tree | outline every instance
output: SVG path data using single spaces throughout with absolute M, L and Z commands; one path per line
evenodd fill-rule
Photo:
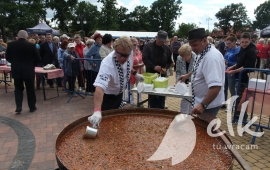
M 19 30 L 23 29 L 24 30 L 27 28 L 34 26 L 44 17 L 42 16 L 46 16 L 45 3 L 44 1 L 40 0 L 12 0 L 14 1 L 6 0 L 2 0 L 0 3 L 0 28 L 5 40 L 5 35 L 7 35 L 7 31 L 8 31 L 15 36 Z
M 219 21 L 220 22 L 213 24 L 216 26 L 214 27 L 221 28 L 223 31 L 224 35 L 225 35 L 231 31 L 229 30 L 233 28 L 233 31 L 234 33 L 238 31 L 244 30 L 248 27 L 249 27 L 251 22 L 250 21 L 248 17 L 246 8 L 242 3 L 236 4 L 232 3 L 231 5 L 228 5 L 220 10 L 220 11 L 216 13 L 216 17 Z
M 115 0 L 99 0 L 97 1 L 103 3 L 103 6 L 101 8 L 101 14 L 99 20 L 99 29 L 106 30 L 119 30 L 119 26 L 117 20 L 118 19 L 117 15 L 117 9 L 115 5 L 117 5 L 117 1 Z
M 73 17 L 73 11 L 75 7 L 78 2 L 78 0 L 49 0 L 49 1 L 46 6 L 55 11 L 54 18 L 53 16 L 52 21 L 58 21 L 58 26 L 61 30 L 65 32 L 69 32 L 68 27 L 68 21 L 72 19 Z
M 179 37 L 185 38 L 188 37 L 188 32 L 193 29 L 198 27 L 197 26 L 197 25 L 193 23 L 186 23 L 188 24 L 184 23 L 181 23 L 181 26 L 180 24 L 177 31 L 176 29 L 176 35 Z
M 270 0 L 268 0 L 258 6 L 255 10 L 254 12 L 256 20 L 256 21 L 253 22 L 254 29 L 255 28 L 260 29 L 263 29 L 270 25 Z
M 83 30 L 84 31 L 86 35 L 91 35 L 94 33 L 98 26 L 99 12 L 97 9 L 97 6 L 95 6 L 88 2 L 82 1 L 83 2 L 79 2 L 75 7 L 74 10 L 73 19 L 72 17 L 71 31 L 74 32 L 79 30 Z M 86 21 L 86 23 L 83 22 Z
M 125 24 L 128 18 L 128 15 L 126 14 L 128 10 L 127 8 L 121 6 L 119 9 L 117 9 L 118 22 L 117 22 L 119 26 L 119 30 L 121 31 L 126 30 L 126 24 Z
M 161 29 L 167 31 L 170 37 L 172 35 L 175 23 L 174 21 L 181 13 L 180 14 L 182 7 L 179 5 L 182 3 L 181 0 L 158 0 L 154 2 L 153 3 L 149 12 L 149 17 L 151 17 L 150 22 L 151 28 L 150 26 L 150 31 L 157 31 Z
M 143 30 L 148 31 L 150 27 L 150 21 L 149 23 L 150 18 L 149 15 L 149 11 L 147 7 L 143 6 L 137 6 L 133 9 L 135 10 L 129 14 L 134 18 L 135 18 L 136 23 L 138 28 L 137 30 Z

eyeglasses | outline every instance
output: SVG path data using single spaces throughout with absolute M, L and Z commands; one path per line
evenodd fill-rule
M 133 44 L 133 46 L 137 46 L 137 44 Z
M 117 51 L 114 51 L 121 57 L 128 58 L 130 54 L 124 54 Z

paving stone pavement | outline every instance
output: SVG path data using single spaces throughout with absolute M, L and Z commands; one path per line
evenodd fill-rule
M 91 114 L 93 109 L 93 96 L 86 96 L 84 100 L 80 96 L 73 97 L 69 103 L 66 103 L 70 96 L 66 93 L 60 92 L 60 97 L 58 97 L 44 101 L 42 91 L 38 90 L 36 91 L 37 99 L 37 110 L 31 114 L 27 105 L 26 94 L 24 95 L 23 110 L 21 114 L 15 114 L 15 109 L 14 90 L 13 86 L 8 87 L 8 93 L 5 93 L 3 82 L 0 85 L 0 170 L 7 170 L 20 165 L 16 158 L 19 151 L 21 141 L 20 136 L 21 131 L 32 133 L 34 137 L 35 144 L 32 145 L 34 153 L 28 169 L 31 170 L 52 170 L 58 168 L 55 157 L 55 142 L 58 135 L 67 125 L 80 118 Z M 225 109 L 221 109 L 218 114 L 218 118 L 220 118 L 222 123 L 221 127 L 236 145 L 244 147 L 237 150 L 245 160 L 246 160 L 253 170 L 270 170 L 270 146 L 269 148 L 270 135 L 269 130 L 264 130 L 265 132 L 264 136 L 256 139 L 255 145 L 259 148 L 247 149 L 245 147 L 251 147 L 251 142 L 252 136 L 246 133 L 242 136 L 237 135 L 237 126 L 234 124 L 232 125 L 236 136 L 230 136 L 228 129 Z M 176 98 L 168 97 L 166 101 L 169 110 L 180 111 L 180 99 Z M 56 90 L 46 87 L 47 98 L 56 96 Z M 14 125 L 12 126 L 4 123 L 2 117 L 6 120 L 12 119 Z M 242 169 L 235 159 L 233 169 Z M 23 126 L 18 133 L 13 126 L 16 126 L 23 125 Z M 175 81 L 174 76 L 170 78 L 169 85 L 173 85 Z M 24 152 L 29 156 L 31 156 L 31 150 L 29 149 Z M 31 142 L 31 137 L 22 140 L 24 142 Z M 267 123 L 268 118 L 264 117 L 264 122 Z M 146 99 L 147 95 L 143 95 L 143 99 Z M 256 130 L 253 126 L 250 130 Z M 144 104 L 145 108 L 148 104 Z

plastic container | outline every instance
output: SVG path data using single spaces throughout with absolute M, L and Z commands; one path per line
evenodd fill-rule
M 152 84 L 153 80 L 157 78 L 158 76 L 158 74 L 156 73 L 144 73 L 142 74 L 144 78 L 144 83 L 147 84 Z
M 152 84 L 145 84 L 144 87 L 144 92 L 148 92 L 153 91 L 154 85 Z
M 168 80 L 170 79 L 166 78 L 162 81 L 159 81 L 153 80 L 154 88 L 167 88 L 168 86 Z

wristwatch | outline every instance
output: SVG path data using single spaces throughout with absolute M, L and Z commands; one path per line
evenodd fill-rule
M 208 105 L 204 104 L 206 103 L 201 102 L 200 104 L 202 105 L 204 109 L 206 109 Z

